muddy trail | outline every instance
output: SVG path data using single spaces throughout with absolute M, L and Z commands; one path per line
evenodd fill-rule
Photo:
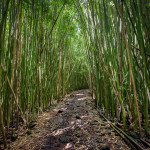
M 111 128 L 109 124 L 99 117 L 98 112 L 95 108 L 94 102 L 92 99 L 91 94 L 89 90 L 80 90 L 71 93 L 71 94 L 65 96 L 63 101 L 62 101 L 53 109 L 43 113 L 42 115 L 38 117 L 36 125 L 31 131 L 31 135 L 25 133 L 30 132 L 23 129 L 23 127 L 19 129 L 18 136 L 17 140 L 9 145 L 9 149 L 16 150 L 20 149 L 27 150 L 66 150 L 109 150 L 109 149 L 113 150 L 117 150 L 121 149 L 126 150 L 130 149 L 124 142 L 118 134 Z

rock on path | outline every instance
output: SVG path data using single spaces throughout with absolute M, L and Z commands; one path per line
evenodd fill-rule
M 20 132 L 19 138 L 15 142 L 10 144 L 9 147 L 10 149 L 37 150 L 95 150 L 110 150 L 108 149 L 115 150 L 128 150 L 129 148 L 117 134 L 113 130 L 107 123 L 100 118 L 97 111 L 94 106 L 94 102 L 93 101 L 89 90 L 81 90 L 70 93 L 72 94 L 66 96 L 64 101 L 59 103 L 55 109 L 41 115 L 38 119 L 36 127 L 33 130 L 31 135 L 29 136 Z

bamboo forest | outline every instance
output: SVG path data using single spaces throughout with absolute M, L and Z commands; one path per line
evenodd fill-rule
M 146 150 L 150 149 L 150 0 L 0 0 L 0 149 L 23 150 L 85 150 L 129 150 Z

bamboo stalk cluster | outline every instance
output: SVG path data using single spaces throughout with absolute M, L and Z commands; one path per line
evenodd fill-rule
M 148 107 L 150 103 L 150 56 L 149 58 L 150 50 L 150 32 L 149 28 L 150 24 L 150 6 L 148 1 L 144 0 L 133 0 L 129 1 L 123 0 L 90 0 L 81 2 L 77 0 L 75 4 L 78 9 L 80 15 L 80 19 L 82 24 L 82 29 L 86 51 L 89 64 L 90 86 L 93 91 L 96 100 L 97 108 L 104 108 L 106 116 L 114 119 L 116 116 L 119 120 L 123 120 L 124 128 L 126 130 L 126 122 L 130 120 L 131 122 L 134 121 L 134 127 L 135 131 L 145 129 L 145 132 L 148 136 L 149 128 Z
M 0 124 L 4 139 L 6 139 L 4 127 L 6 127 L 8 132 L 10 126 L 13 128 L 17 128 L 20 122 L 20 119 L 26 123 L 33 119 L 36 115 L 40 113 L 48 107 L 52 103 L 54 99 L 59 99 L 68 92 L 73 90 L 87 87 L 86 76 L 86 64 L 82 65 L 84 58 L 82 58 L 82 50 L 81 40 L 76 27 L 73 10 L 71 10 L 66 1 L 62 2 L 45 0 L 38 0 L 34 1 L 24 0 L 7 0 L 5 1 L 1 1 L 0 14 Z

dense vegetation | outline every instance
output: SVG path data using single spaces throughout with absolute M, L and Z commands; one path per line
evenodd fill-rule
M 146 0 L 133 0 L 129 1 L 117 0 L 80 0 L 69 0 L 65 1 L 55 0 L 50 1 L 48 0 L 2 0 L 0 4 L 0 83 L 0 121 L 2 134 L 5 140 L 5 134 L 4 125 L 9 131 L 9 126 L 17 128 L 21 118 L 26 123 L 33 119 L 37 113 L 41 112 L 55 100 L 53 99 L 59 99 L 68 92 L 75 90 L 89 87 L 92 91 L 95 99 L 97 108 L 103 108 L 107 117 L 113 119 L 123 120 L 124 128 L 126 130 L 126 122 L 130 120 L 134 120 L 134 126 L 135 132 L 140 131 L 144 128 L 147 136 L 148 134 L 149 123 L 148 112 L 148 106 L 150 102 L 150 30 L 150 3 Z

